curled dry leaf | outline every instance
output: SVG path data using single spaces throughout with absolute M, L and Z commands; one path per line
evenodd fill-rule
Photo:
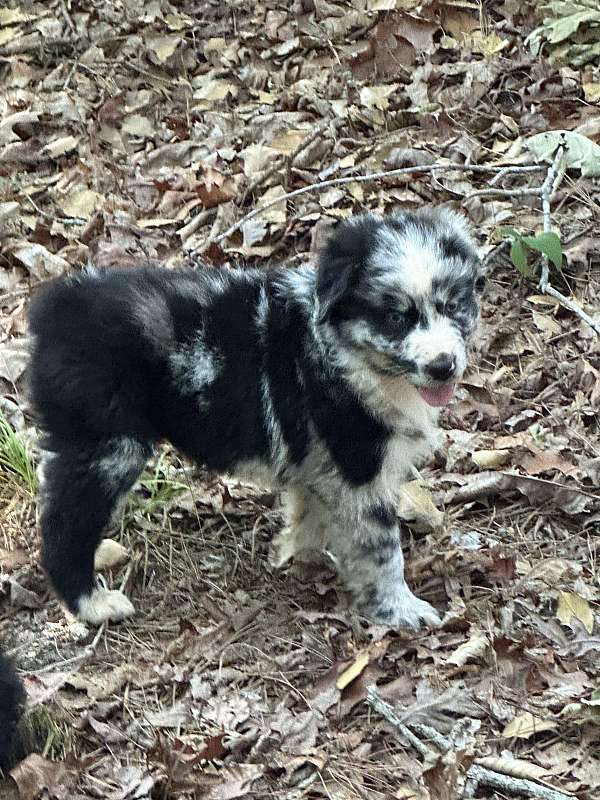
M 498 469 L 507 465 L 510 460 L 510 452 L 506 450 L 477 450 L 472 453 L 472 459 L 480 469 L 489 470 Z
M 564 624 L 569 625 L 574 617 L 580 621 L 584 626 L 588 633 L 592 634 L 594 626 L 594 616 L 591 608 L 588 602 L 578 594 L 573 592 L 565 592 L 561 591 L 559 594 L 559 603 L 557 611 L 557 618 Z
M 557 724 L 554 720 L 548 719 L 543 719 L 534 715 L 529 712 L 525 712 L 512 719 L 505 727 L 501 735 L 504 738 L 520 738 L 527 739 L 544 731 L 556 729 Z
M 370 659 L 370 655 L 368 650 L 363 650 L 356 656 L 352 664 L 343 671 L 336 679 L 336 685 L 337 689 L 342 690 L 358 676 L 366 667 L 369 663 Z
M 473 634 L 468 641 L 460 645 L 447 659 L 447 663 L 460 667 L 465 665 L 469 661 L 479 659 L 485 652 L 489 645 L 488 637 L 484 634 L 479 632 Z
M 489 757 L 477 758 L 475 763 L 494 771 L 517 778 L 533 780 L 539 780 L 550 774 L 547 769 L 523 759 L 513 758 Z
M 443 513 L 437 509 L 428 490 L 418 481 L 412 481 L 400 487 L 400 494 L 398 512 L 400 518 L 408 523 L 417 530 L 421 530 L 427 532 L 439 529 L 443 522 Z
M 37 754 L 30 754 L 13 769 L 10 773 L 18 788 L 20 800 L 37 800 L 46 790 L 48 797 L 58 800 L 62 800 L 70 795 L 77 779 L 76 771 L 68 768 L 63 763 L 49 760 Z

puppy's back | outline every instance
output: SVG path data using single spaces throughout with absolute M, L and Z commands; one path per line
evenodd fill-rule
M 62 440 L 101 439 L 107 436 L 133 435 L 151 438 L 153 430 L 148 417 L 150 387 L 159 377 L 162 367 L 160 356 L 150 339 L 162 329 L 168 337 L 170 314 L 155 284 L 160 270 L 137 270 L 91 271 L 49 282 L 37 292 L 30 307 L 29 320 L 33 341 L 32 356 L 28 374 L 31 399 L 43 429 Z

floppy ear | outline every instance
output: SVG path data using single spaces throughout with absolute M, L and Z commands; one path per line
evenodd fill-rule
M 322 322 L 326 320 L 337 303 L 342 299 L 353 283 L 353 275 L 356 269 L 356 263 L 352 261 L 352 257 L 350 255 L 347 260 L 341 257 L 329 261 L 322 257 L 319 264 L 317 283 L 318 317 L 318 321 Z
M 318 303 L 318 321 L 322 322 L 328 318 L 335 307 L 355 286 L 361 269 L 365 266 L 369 253 L 373 248 L 374 235 L 380 221 L 372 215 L 364 215 L 339 224 L 334 229 L 319 259 L 316 291 Z

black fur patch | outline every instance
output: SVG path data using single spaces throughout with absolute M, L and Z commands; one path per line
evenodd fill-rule
M 24 710 L 25 700 L 25 692 L 12 663 L 7 657 L 0 653 L 0 768 L 4 773 L 11 768 L 16 758 L 20 757 L 18 737 L 16 733 L 19 720 Z
M 473 250 L 467 246 L 467 244 L 457 237 L 443 237 L 440 241 L 440 247 L 445 258 L 452 259 L 458 259 L 467 262 L 473 257 Z
M 400 540 L 396 531 L 396 535 L 389 535 L 381 537 L 374 537 L 369 541 L 360 543 L 360 550 L 364 557 L 372 561 L 379 566 L 383 566 L 391 560 L 397 552 L 400 545 Z
M 359 223 L 345 224 L 336 227 L 320 258 L 316 290 L 320 308 L 321 319 L 324 319 L 355 286 L 361 269 L 365 267 L 367 259 L 375 246 L 377 234 L 383 221 L 375 217 L 365 217 Z
M 387 528 L 395 527 L 397 523 L 397 516 L 396 511 L 393 505 L 380 501 L 372 506 L 367 513 L 371 517 L 381 526 Z

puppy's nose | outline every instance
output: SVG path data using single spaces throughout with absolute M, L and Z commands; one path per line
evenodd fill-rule
M 426 371 L 429 376 L 436 380 L 442 381 L 447 380 L 452 376 L 455 370 L 455 357 L 448 353 L 441 353 L 426 366 Z

